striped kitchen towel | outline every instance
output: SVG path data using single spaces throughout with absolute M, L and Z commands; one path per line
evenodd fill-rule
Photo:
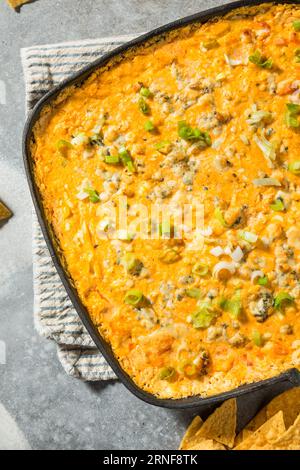
M 66 372 L 71 376 L 88 381 L 107 380 L 117 378 L 95 346 L 72 305 L 53 264 L 35 214 L 33 211 L 33 262 L 34 284 L 34 318 L 36 328 L 41 335 L 55 341 L 58 346 L 58 356 Z M 37 46 L 21 49 L 21 56 L 25 80 L 26 92 L 26 108 L 28 112 L 44 94 L 61 81 L 102 55 L 132 38 L 132 36 L 119 36 L 102 39 L 89 40 L 41 46 Z

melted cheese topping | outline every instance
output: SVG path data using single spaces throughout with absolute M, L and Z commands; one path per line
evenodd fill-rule
M 46 211 L 74 284 L 95 325 L 110 344 L 123 368 L 141 388 L 163 398 L 176 398 L 199 394 L 205 396 L 231 389 L 242 384 L 265 379 L 300 363 L 299 276 L 300 140 L 300 8 L 296 5 L 269 5 L 238 10 L 204 25 L 197 24 L 180 29 L 127 54 L 120 60 L 96 72 L 78 88 L 73 88 L 44 113 L 34 130 L 35 141 L 32 146 L 36 178 Z M 170 237 L 156 240 L 139 239 L 134 230 L 110 239 L 108 235 L 115 227 L 109 208 L 117 206 L 120 196 L 127 196 L 129 218 L 134 220 L 140 203 L 149 208 L 154 203 L 184 206 L 199 197 L 204 207 L 204 244 L 191 250 L 190 240 L 175 238 L 173 226 Z

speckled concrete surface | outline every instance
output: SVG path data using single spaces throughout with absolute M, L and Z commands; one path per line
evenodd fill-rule
M 20 13 L 15 13 L 2 0 L 0 4 L 0 187 L 0 197 L 9 204 L 15 215 L 0 231 L 0 351 L 6 345 L 6 364 L 2 364 L 5 356 L 0 357 L 0 400 L 15 420 L 32 449 L 175 449 L 192 414 L 156 408 L 145 404 L 133 396 L 118 382 L 89 385 L 66 376 L 57 359 L 54 344 L 38 337 L 33 328 L 32 314 L 33 304 L 31 241 L 31 202 L 25 179 L 21 158 L 21 138 L 24 119 L 24 88 L 20 58 L 20 48 L 31 45 L 144 31 L 175 19 L 227 1 L 146 0 L 38 0 L 23 7 Z M 259 405 L 260 401 L 254 400 L 246 406 L 249 416 Z M 241 406 L 242 420 L 246 420 L 245 411 Z

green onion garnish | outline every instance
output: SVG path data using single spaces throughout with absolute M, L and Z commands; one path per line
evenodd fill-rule
M 189 288 L 191 289 L 186 289 L 185 293 L 187 297 L 188 297 L 196 299 L 200 299 L 200 298 L 202 294 L 200 289 L 196 288 Z
M 59 151 L 59 152 L 65 156 L 65 153 L 68 148 L 70 149 L 74 147 L 73 146 L 70 142 L 63 139 L 61 139 L 56 142 L 56 147 Z
M 149 106 L 144 99 L 144 98 L 141 97 L 138 102 L 138 106 L 140 111 L 144 114 L 146 115 L 150 113 L 150 108 Z
M 162 141 L 156 144 L 155 144 L 154 148 L 160 152 L 161 153 L 166 154 L 170 151 L 171 147 L 171 142 L 166 140 L 164 141 Z
M 273 61 L 270 57 L 268 60 L 265 56 L 264 57 L 260 51 L 256 50 L 253 54 L 249 56 L 249 61 L 258 66 L 262 68 L 269 69 L 271 69 L 273 65 Z
M 192 323 L 195 328 L 204 329 L 208 328 L 213 322 L 215 318 L 216 314 L 209 303 L 207 302 L 202 302 L 198 310 L 197 310 L 193 313 L 192 314 Z
M 136 170 L 131 156 L 127 149 L 125 147 L 121 147 L 119 150 L 119 156 L 124 166 L 126 166 L 130 172 L 135 172 Z
M 209 269 L 208 265 L 204 264 L 200 262 L 199 262 L 195 264 L 192 269 L 192 273 L 199 276 L 204 276 L 208 274 Z
M 145 87 L 141 87 L 140 91 L 140 95 L 146 98 L 149 98 L 153 95 L 152 94 L 149 88 Z
M 109 164 L 118 164 L 120 161 L 120 159 L 119 155 L 106 155 L 105 158 L 105 162 Z
M 132 306 L 137 307 L 141 306 L 144 300 L 144 296 L 142 292 L 136 289 L 131 289 L 133 290 L 129 290 L 126 294 L 124 300 L 125 303 Z
M 232 318 L 237 319 L 238 319 L 241 313 L 242 309 L 242 305 L 240 293 L 238 290 L 235 295 L 230 299 L 222 299 L 220 303 L 220 306 L 222 309 L 230 314 Z
M 300 32 L 300 20 L 295 20 L 293 23 L 294 30 L 297 32 Z
M 252 338 L 253 342 L 256 346 L 261 347 L 263 344 L 263 338 L 261 334 L 261 333 L 256 330 L 255 329 L 252 333 Z
M 300 105 L 292 103 L 287 103 L 286 105 L 287 109 L 285 115 L 285 120 L 286 124 L 288 127 L 297 128 L 300 126 L 300 122 L 298 118 L 298 116 L 300 113 Z
M 221 210 L 219 207 L 216 207 L 214 212 L 214 216 L 224 227 L 228 227 L 228 225 L 225 220 Z
M 299 48 L 295 50 L 295 60 L 298 64 L 300 61 L 300 50 Z
M 176 376 L 176 370 L 172 367 L 165 367 L 161 369 L 158 376 L 160 380 L 172 381 Z
M 291 163 L 288 166 L 288 170 L 294 174 L 296 175 L 300 175 L 300 161 L 295 161 Z
M 133 253 L 128 252 L 121 258 L 121 263 L 124 267 L 128 273 L 134 274 L 138 275 L 143 267 L 143 263 L 139 260 L 137 259 Z
M 274 308 L 278 310 L 282 310 L 285 304 L 290 303 L 291 303 L 295 300 L 294 299 L 291 295 L 286 292 L 279 292 L 275 298 L 274 301 Z
M 274 203 L 270 205 L 270 208 L 275 211 L 284 211 L 285 209 L 284 203 L 282 199 L 281 198 L 277 198 L 274 202 Z
M 91 188 L 86 188 L 85 187 L 84 192 L 88 194 L 89 198 L 89 199 L 92 203 L 96 203 L 100 201 L 99 194 L 97 191 Z
M 148 120 L 144 125 L 144 129 L 149 132 L 153 132 L 155 129 L 155 127 L 152 121 L 150 120 Z
M 265 274 L 265 276 L 261 277 L 258 278 L 257 284 L 261 286 L 266 286 L 268 283 L 268 278 Z
M 240 231 L 239 233 L 239 237 L 243 240 L 249 243 L 256 243 L 258 239 L 258 236 L 255 234 L 251 232 L 247 231 Z
M 202 131 L 197 128 L 193 128 L 188 125 L 187 125 L 186 121 L 179 121 L 178 124 L 178 136 L 187 141 L 195 141 L 199 143 L 202 148 L 206 147 L 211 146 L 211 140 L 210 136 L 207 131 Z

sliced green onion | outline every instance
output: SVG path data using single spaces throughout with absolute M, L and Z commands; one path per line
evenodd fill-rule
M 207 302 L 202 302 L 198 309 L 193 313 L 192 314 L 192 323 L 195 328 L 204 329 L 208 328 L 213 322 L 216 316 L 216 312 L 212 309 L 211 305 Z
M 239 233 L 239 237 L 245 241 L 249 243 L 256 243 L 257 239 L 258 241 L 258 236 L 255 234 L 248 231 L 240 231 Z
M 144 300 L 144 296 L 142 292 L 136 289 L 131 289 L 133 290 L 129 290 L 126 294 L 124 300 L 125 303 L 132 306 L 137 307 L 141 306 Z
M 300 49 L 298 49 L 300 48 L 296 49 L 294 54 L 295 56 L 295 60 L 298 64 L 300 61 Z
M 158 376 L 160 380 L 172 381 L 176 376 L 176 370 L 172 367 L 165 367 L 161 369 Z
M 119 150 L 119 156 L 124 166 L 126 166 L 130 172 L 135 172 L 136 170 L 131 156 L 127 149 L 125 147 L 121 147 Z
M 216 207 L 214 212 L 214 216 L 224 227 L 228 227 L 228 225 L 225 220 L 221 210 L 219 207 Z
M 288 170 L 294 174 L 296 175 L 300 175 L 300 161 L 295 161 L 291 163 L 288 166 Z
M 179 121 L 178 124 L 178 136 L 187 141 L 197 141 L 203 149 L 204 148 L 210 146 L 211 146 L 211 140 L 210 136 L 207 131 L 202 131 L 197 128 L 193 128 L 188 125 L 187 125 L 186 121 Z
M 109 164 L 116 164 L 120 163 L 120 159 L 119 155 L 106 155 L 105 158 L 105 162 Z
M 238 292 L 230 299 L 224 299 L 220 302 L 220 306 L 222 309 L 230 314 L 232 318 L 237 319 L 238 319 L 241 313 L 242 309 L 242 304 L 241 299 L 240 292 Z
M 272 113 L 271 113 L 267 111 L 259 110 L 261 111 L 254 111 L 251 115 L 249 119 L 247 119 L 247 123 L 251 125 L 256 125 L 262 123 L 262 122 L 267 123 L 272 119 Z
M 89 198 L 89 199 L 92 203 L 96 203 L 100 201 L 99 194 L 97 191 L 91 188 L 86 188 L 85 187 L 84 192 L 88 194 Z
M 275 211 L 284 211 L 285 209 L 284 203 L 282 199 L 281 198 L 277 198 L 274 202 L 274 203 L 270 205 L 270 208 Z
M 196 299 L 200 299 L 202 294 L 200 289 L 196 288 L 189 288 L 191 289 L 186 289 L 185 293 L 188 297 Z
M 195 264 L 192 269 L 192 273 L 199 276 L 204 276 L 208 274 L 209 269 L 208 265 L 204 264 L 200 262 L 199 262 Z
M 259 50 L 256 50 L 253 54 L 249 56 L 249 61 L 256 65 L 260 67 L 260 68 L 271 69 L 273 65 L 273 60 L 270 58 L 268 59 L 264 56 L 262 54 Z
M 166 154 L 170 152 L 171 148 L 172 145 L 170 141 L 166 140 L 158 143 L 154 146 L 156 150 L 163 154 Z
M 152 96 L 152 94 L 149 88 L 145 87 L 141 87 L 140 91 L 140 95 L 146 98 L 148 98 Z
M 274 305 L 275 309 L 280 310 L 282 310 L 285 304 L 291 303 L 294 302 L 294 298 L 289 294 L 286 292 L 279 292 L 275 298 L 274 301 Z
M 261 277 L 258 278 L 257 284 L 261 286 L 266 286 L 268 283 L 268 278 L 265 274 L 265 276 Z
M 262 135 L 260 139 L 256 134 L 253 138 L 253 139 L 264 155 L 268 161 L 274 161 L 276 158 L 276 153 L 278 145 L 278 143 L 276 142 L 270 142 Z
M 277 186 L 277 187 L 281 186 L 281 184 L 277 179 L 273 178 L 265 177 L 266 178 L 262 178 L 254 179 L 253 182 L 254 185 L 259 187 L 260 186 Z
M 263 338 L 261 334 L 261 333 L 256 330 L 255 329 L 252 333 L 252 338 L 253 342 L 256 346 L 261 347 L 263 344 Z
M 61 139 L 56 142 L 56 147 L 63 156 L 65 156 L 66 150 L 69 149 L 73 148 L 73 146 L 70 142 L 63 139 Z
M 153 132 L 156 129 L 152 121 L 150 120 L 148 120 L 144 125 L 144 129 L 149 132 Z
M 285 122 L 287 126 L 293 128 L 297 128 L 300 126 L 300 122 L 298 118 L 298 116 L 300 113 L 300 105 L 292 103 L 287 103 L 286 105 L 287 109 L 285 115 Z
M 138 102 L 138 105 L 139 109 L 142 113 L 146 115 L 150 113 L 150 108 L 149 106 L 143 98 L 141 97 Z
M 300 32 L 300 20 L 295 20 L 293 23 L 293 27 L 296 32 Z
M 133 253 L 128 252 L 121 258 L 121 263 L 124 267 L 128 273 L 134 274 L 138 275 L 143 267 L 143 263 L 139 260 L 137 259 Z

